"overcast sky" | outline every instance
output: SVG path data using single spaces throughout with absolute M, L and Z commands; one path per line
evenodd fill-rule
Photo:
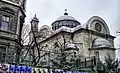
M 27 0 L 26 13 L 27 17 L 26 18 L 26 24 L 29 24 L 30 21 L 36 12 L 38 18 L 39 18 L 40 21 L 39 26 L 40 28 L 43 25 L 48 25 L 50 26 L 52 22 L 54 22 L 58 17 L 63 15 L 64 13 L 64 9 L 67 9 L 69 14 L 69 15 L 74 17 L 82 24 L 84 24 L 90 17 L 98 15 L 96 16 L 98 16 L 102 17 L 108 25 L 109 28 L 112 35 L 115 35 L 116 31 L 120 28 L 120 0 Z M 117 39 L 118 41 L 118 38 Z

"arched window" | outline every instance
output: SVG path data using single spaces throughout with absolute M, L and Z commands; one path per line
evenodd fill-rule
M 0 30 L 2 30 L 7 31 L 9 26 L 10 18 L 11 17 L 3 15 L 1 18 L 0 26 Z
M 55 25 L 59 25 L 59 27 L 63 26 L 62 22 L 61 21 Z
M 10 25 L 11 26 L 10 24 L 11 20 L 11 19 L 15 14 L 16 13 L 12 8 L 6 7 L 1 7 L 0 10 L 0 12 L 1 10 L 3 15 L 0 16 L 0 30 L 8 31 L 9 27 L 11 29 Z M 9 15 L 9 16 L 8 17 L 8 15 Z
M 54 24 L 55 29 L 56 31 L 57 27 L 55 23 Z
M 67 20 L 66 23 L 67 27 L 69 27 L 69 24 Z
M 77 25 L 81 25 L 77 22 L 76 21 L 75 28 Z

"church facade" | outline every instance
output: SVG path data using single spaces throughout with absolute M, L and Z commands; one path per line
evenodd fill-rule
M 26 18 L 25 11 L 26 0 L 0 0 L 0 64 L 1 62 L 4 63 L 15 63 L 19 64 L 20 54 L 22 47 L 21 38 L 21 34 L 22 28 L 24 21 L 25 16 Z
M 36 16 L 32 19 L 31 24 L 32 28 L 31 26 L 32 31 L 35 31 L 34 34 L 36 37 L 36 44 L 37 43 L 39 48 L 36 47 L 35 43 L 31 44 L 32 45 L 34 46 L 35 50 L 36 56 L 43 55 L 45 56 L 43 57 L 41 56 L 40 60 L 37 65 L 44 66 L 49 66 L 54 67 L 54 65 L 62 65 L 66 63 L 67 64 L 72 63 L 72 59 L 80 59 L 81 61 L 85 61 L 90 60 L 97 56 L 100 60 L 104 62 L 106 56 L 110 55 L 113 58 L 115 58 L 114 38 L 115 38 L 114 36 L 110 35 L 110 32 L 108 26 L 104 20 L 100 17 L 96 16 L 91 17 L 85 24 L 81 24 L 77 19 L 73 17 L 68 15 L 69 14 L 65 12 L 63 16 L 61 16 L 51 24 L 51 27 L 47 25 L 42 26 L 38 32 L 38 25 L 39 21 L 37 17 Z M 33 34 L 34 33 L 30 33 L 30 41 L 32 42 L 33 38 L 34 40 Z

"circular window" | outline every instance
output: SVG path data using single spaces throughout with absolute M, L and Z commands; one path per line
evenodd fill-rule
M 100 32 L 102 28 L 103 27 L 99 24 L 101 23 L 95 23 L 95 29 Z

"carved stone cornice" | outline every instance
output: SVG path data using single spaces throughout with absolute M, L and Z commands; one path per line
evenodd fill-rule
M 104 49 L 109 50 L 116 50 L 116 48 L 112 48 L 106 47 L 102 47 L 100 48 L 88 48 L 89 51 L 96 50 L 106 50 Z

